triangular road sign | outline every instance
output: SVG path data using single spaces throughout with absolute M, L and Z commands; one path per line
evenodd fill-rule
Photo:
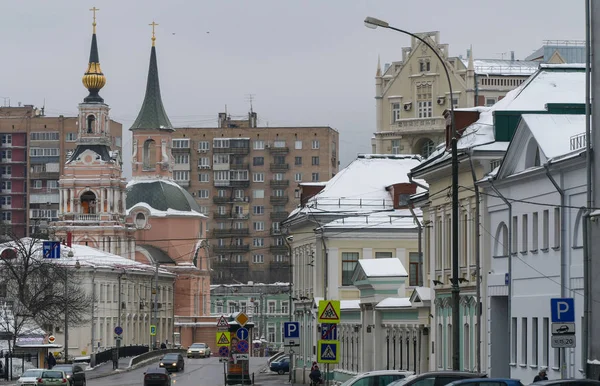
M 230 344 L 230 342 L 226 334 L 225 333 L 221 333 L 219 338 L 217 342 L 217 345 L 225 345 Z
M 319 319 L 324 320 L 336 320 L 336 321 L 340 319 L 339 316 L 336 311 L 331 302 L 328 302 L 326 306 L 320 316 Z
M 218 321 L 217 324 L 217 328 L 229 328 L 229 325 L 227 321 L 224 316 L 221 316 Z
M 321 358 L 327 360 L 334 360 L 336 359 L 336 355 L 331 345 L 326 345 L 325 348 L 322 353 Z

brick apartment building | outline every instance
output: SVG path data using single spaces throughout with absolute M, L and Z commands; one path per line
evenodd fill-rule
M 20 237 L 36 232 L 38 227 L 58 219 L 59 199 L 58 181 L 61 174 L 69 152 L 75 149 L 78 129 L 78 117 L 49 117 L 44 115 L 44 109 L 37 109 L 32 104 L 15 107 L 0 107 L 0 223 L 7 226 L 4 230 Z M 112 148 L 121 152 L 122 124 L 111 120 L 110 125 Z
M 210 217 L 208 235 L 212 260 L 212 284 L 248 283 L 248 281 L 269 283 L 289 281 L 290 269 L 287 243 L 280 229 L 280 224 L 300 203 L 299 183 L 327 181 L 339 171 L 339 133 L 331 127 L 257 127 L 257 116 L 255 112 L 250 112 L 247 120 L 233 120 L 225 113 L 219 113 L 217 128 L 177 128 L 173 135 L 172 151 L 175 162 L 173 174 L 174 180 L 189 191 L 196 199 L 202 211 Z

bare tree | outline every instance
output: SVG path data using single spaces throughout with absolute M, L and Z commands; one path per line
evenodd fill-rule
M 13 348 L 19 336 L 41 332 L 40 327 L 63 325 L 68 304 L 68 318 L 69 326 L 78 326 L 88 322 L 93 299 L 81 285 L 81 281 L 74 271 L 76 260 L 68 255 L 68 251 L 61 251 L 61 259 L 50 259 L 44 256 L 42 239 L 34 237 L 28 238 L 12 237 L 11 241 L 0 245 L 0 333 L 10 338 Z

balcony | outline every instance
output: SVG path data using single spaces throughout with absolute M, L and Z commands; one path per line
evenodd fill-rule
M 273 187 L 288 187 L 289 185 L 289 180 L 271 180 L 270 182 L 270 186 Z
M 271 220 L 279 222 L 284 221 L 289 216 L 289 212 L 285 211 L 280 211 L 282 212 L 271 212 L 270 215 Z
M 249 269 L 249 265 L 248 261 L 237 262 L 233 261 L 217 261 L 211 263 L 212 268 L 216 270 L 242 269 L 248 270 Z
M 436 132 L 441 132 L 445 131 L 446 125 L 446 120 L 442 117 L 432 117 L 428 118 L 416 118 L 402 119 L 391 126 L 392 131 L 376 133 L 376 137 L 384 137 L 388 136 L 395 137 L 399 135 L 398 131 L 403 134 L 407 133 Z
M 242 253 L 247 252 L 251 249 L 250 248 L 249 244 L 244 244 L 240 245 L 230 245 L 220 246 L 214 245 L 213 248 L 214 254 Z
M 276 164 L 272 163 L 271 165 L 270 163 L 270 171 L 273 172 L 284 172 L 289 170 L 289 164 L 285 163 L 286 164 Z
M 214 196 L 213 199 L 213 203 L 218 204 L 223 204 L 228 203 L 232 201 L 232 198 L 228 197 L 222 197 Z
M 281 235 L 282 233 L 283 232 L 279 229 L 271 229 L 270 231 L 270 235 L 274 236 L 275 235 Z
M 285 154 L 289 153 L 289 147 L 276 147 L 270 146 L 268 149 L 271 154 Z
M 48 179 L 57 180 L 61 177 L 59 172 L 32 172 L 30 173 L 29 173 L 28 177 L 32 179 Z
M 213 213 L 213 218 L 216 219 L 231 219 L 242 220 L 246 220 L 249 218 L 249 214 L 227 213 Z
M 250 185 L 250 181 L 248 180 L 242 181 L 236 180 L 232 180 L 231 182 L 230 180 L 229 186 L 235 188 L 248 188 Z
M 270 196 L 270 203 L 274 205 L 284 205 L 288 203 L 289 199 L 287 196 Z
M 244 228 L 238 229 L 231 228 L 227 229 L 213 229 L 212 232 L 212 236 L 215 238 L 233 237 L 240 236 L 248 236 L 249 234 L 249 228 Z
M 73 220 L 76 222 L 91 223 L 100 221 L 100 214 L 74 214 Z
M 190 186 L 190 181 L 188 180 L 175 180 L 174 182 L 178 184 L 178 185 L 182 187 L 186 187 L 186 188 Z
M 230 169 L 233 170 L 248 170 L 249 168 L 249 164 L 247 163 L 234 163 L 230 164 Z
M 239 147 L 219 148 L 213 148 L 213 153 L 218 154 L 232 154 L 245 155 L 249 154 L 250 149 L 249 146 L 247 147 Z
M 285 245 L 271 245 L 269 248 L 270 253 L 281 255 L 283 254 L 287 254 L 288 252 L 288 247 Z

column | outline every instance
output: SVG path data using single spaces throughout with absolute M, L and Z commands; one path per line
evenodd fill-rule
M 124 190 L 121 193 L 121 207 L 119 211 L 119 213 L 125 213 L 126 207 L 125 209 L 126 198 L 126 194 Z
M 75 195 L 74 188 L 70 188 L 72 189 L 69 189 L 70 199 L 70 211 L 71 213 L 75 213 L 79 211 L 75 204 Z
M 107 206 L 106 212 L 112 212 L 112 192 L 113 191 L 109 188 L 106 189 L 107 199 Z
M 100 190 L 100 196 L 101 208 L 100 213 L 104 213 L 105 212 L 104 208 L 105 194 L 105 190 L 106 189 L 102 188 Z
M 64 208 L 63 193 L 63 189 L 59 189 L 59 216 L 60 214 L 60 213 L 64 213 Z
M 118 197 L 117 190 L 113 187 L 111 191 L 112 191 L 112 198 L 113 196 L 112 203 L 112 213 L 116 213 L 117 212 L 118 204 Z

